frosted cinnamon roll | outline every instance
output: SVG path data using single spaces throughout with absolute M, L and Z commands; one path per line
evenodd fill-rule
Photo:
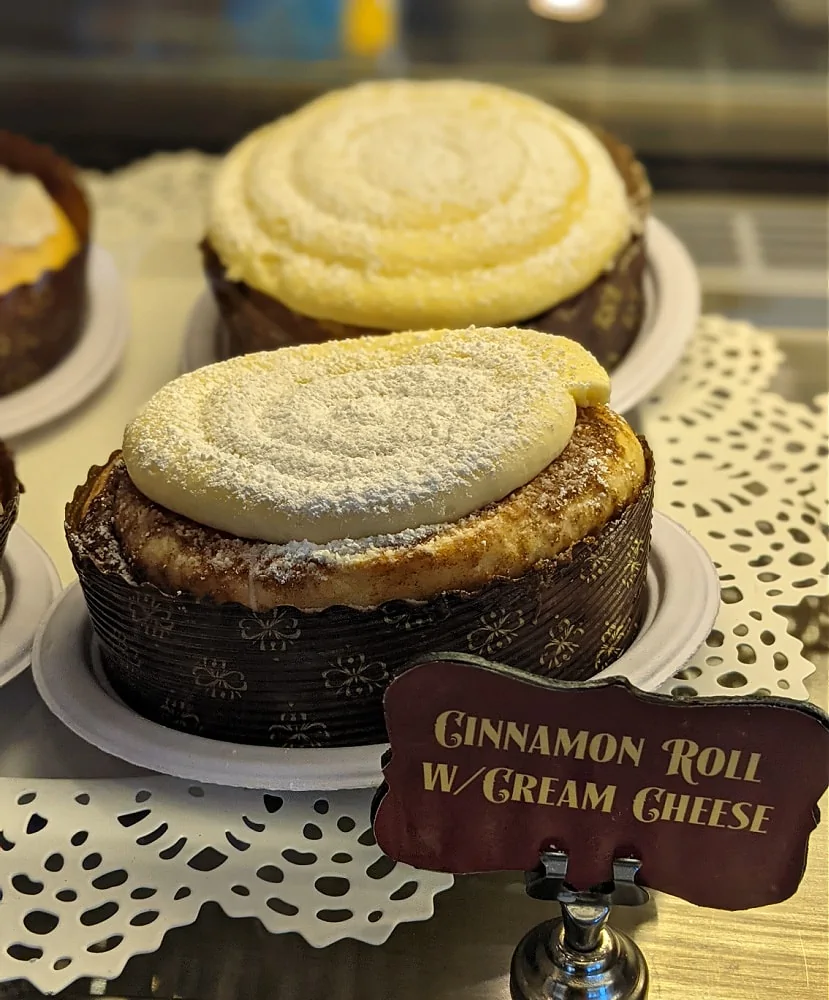
M 388 682 L 415 654 L 438 649 L 477 653 L 527 670 L 579 680 L 590 676 L 624 650 L 634 638 L 642 610 L 650 529 L 652 469 L 649 452 L 623 419 L 608 409 L 609 378 L 593 357 L 570 340 L 525 329 L 483 329 L 395 334 L 253 354 L 204 368 L 164 386 L 126 429 L 122 451 L 92 472 L 67 509 L 67 534 L 111 683 L 129 704 L 156 721 L 239 742 L 302 743 L 342 745 L 383 740 L 382 694 Z
M 644 172 L 627 148 L 535 98 L 492 85 L 462 81 L 382 81 L 336 91 L 249 135 L 226 156 L 218 171 L 211 196 L 204 260 L 235 353 L 391 330 L 469 325 L 519 325 L 576 338 L 609 368 L 624 354 L 638 331 L 643 312 L 644 226 L 650 194 Z

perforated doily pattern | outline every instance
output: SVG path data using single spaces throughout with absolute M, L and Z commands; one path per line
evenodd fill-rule
M 642 409 L 642 426 L 657 458 L 656 506 L 680 522 L 704 544 L 719 569 L 723 602 L 716 626 L 693 661 L 661 690 L 681 695 L 771 693 L 797 698 L 807 697 L 804 679 L 815 669 L 803 654 L 802 641 L 787 631 L 787 617 L 781 608 L 798 604 L 805 597 L 827 594 L 827 418 L 825 397 L 816 400 L 813 408 L 789 402 L 765 388 L 782 360 L 771 337 L 748 325 L 714 317 L 704 317 L 687 357 Z
M 132 955 L 157 949 L 166 930 L 193 922 L 204 901 L 217 901 L 229 916 L 257 916 L 272 933 L 298 931 L 312 946 L 323 947 L 345 936 L 376 945 L 385 941 L 398 922 L 428 919 L 433 913 L 433 897 L 453 884 L 451 875 L 416 871 L 386 858 L 376 846 L 368 820 L 371 791 L 277 795 L 190 784 L 173 778 L 91 781 L 5 779 L 2 783 L 0 854 L 2 858 L 0 979 L 26 978 L 43 990 L 59 990 L 81 975 L 113 979 Z

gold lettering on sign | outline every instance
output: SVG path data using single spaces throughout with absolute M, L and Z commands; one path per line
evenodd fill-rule
M 653 798 L 658 803 L 664 793 L 664 789 L 653 787 L 646 787 L 637 792 L 633 804 L 633 815 L 639 821 L 645 823 L 650 823 L 655 822 L 661 818 L 659 809 L 649 803 Z
M 723 811 L 727 803 L 726 800 L 720 799 L 714 799 L 712 805 L 708 823 L 708 827 L 723 828 L 723 825 L 719 822 Z
M 695 825 L 707 825 L 707 821 L 704 819 L 712 799 L 707 797 L 698 796 L 694 798 L 688 819 L 688 823 Z
M 614 758 L 617 748 L 617 741 L 612 735 L 605 733 L 594 735 L 589 744 L 589 755 L 592 760 L 598 763 L 605 763 Z
M 550 756 L 549 732 L 547 726 L 538 726 L 528 749 L 528 753 L 538 753 L 546 756 Z
M 526 753 L 526 748 L 529 729 L 529 724 L 520 725 L 511 721 L 507 722 L 506 731 L 504 737 L 504 743 L 502 749 L 506 750 L 510 749 L 510 743 L 514 744 L 516 749 Z
M 616 785 L 605 786 L 601 793 L 593 782 L 586 782 L 582 809 L 600 810 L 605 813 L 610 813 L 613 807 L 616 790 Z
M 677 738 L 665 741 L 662 745 L 662 749 L 670 754 L 669 762 L 666 772 L 667 776 L 679 775 L 688 784 L 694 786 L 699 784 L 699 778 L 715 777 L 721 774 L 727 779 L 756 783 L 760 783 L 760 779 L 756 776 L 761 757 L 760 753 L 737 750 L 726 751 L 717 747 L 700 748 L 694 740 Z
M 488 743 L 493 747 L 497 749 L 501 749 L 501 744 L 503 728 L 503 720 L 498 720 L 495 724 L 488 718 L 481 718 L 479 722 L 478 737 L 476 745 L 481 747 Z
M 457 796 L 463 793 L 482 795 L 487 802 L 500 805 L 512 803 L 611 813 L 615 809 L 630 809 L 637 822 L 683 824 L 764 835 L 775 807 L 769 805 L 670 790 L 657 786 L 642 787 L 630 802 L 616 803 L 617 784 L 602 785 L 561 775 L 540 775 L 522 772 L 509 767 L 490 767 L 486 764 L 459 773 L 459 764 L 422 762 L 423 790 Z M 436 715 L 433 732 L 437 745 L 452 750 L 467 747 L 582 761 L 640 767 L 646 739 L 600 732 L 470 715 L 458 709 L 449 709 Z M 665 777 L 674 777 L 694 788 L 715 777 L 760 785 L 761 753 L 701 745 L 691 738 L 679 737 L 665 740 L 660 749 L 667 754 Z
M 571 756 L 580 760 L 587 758 L 597 763 L 606 763 L 613 761 L 619 764 L 625 763 L 627 758 L 634 766 L 639 766 L 645 742 L 643 737 L 636 741 L 628 736 L 623 736 L 621 741 L 611 733 L 599 733 L 591 736 L 586 730 L 580 730 L 574 737 L 567 728 L 559 728 L 556 733 L 553 756 Z
M 551 731 L 547 725 L 533 725 L 529 723 L 468 715 L 461 710 L 446 710 L 435 718 L 434 737 L 438 745 L 450 749 L 466 746 L 537 754 L 550 757 L 571 757 L 578 760 L 588 759 L 598 763 L 630 764 L 636 767 L 640 765 L 646 739 L 625 735 L 620 737 L 606 732 L 592 734 L 586 730 L 572 731 L 563 727 Z
M 543 805 L 554 805 L 555 803 L 551 796 L 554 784 L 558 784 L 559 779 L 555 777 L 545 776 L 542 780 L 537 803 Z
M 453 785 L 458 771 L 457 764 L 450 767 L 444 763 L 435 764 L 430 762 L 423 762 L 423 779 L 424 789 L 428 791 L 434 791 L 436 786 L 440 785 L 440 791 L 445 792 L 451 791 Z
M 593 782 L 582 783 L 572 779 L 563 781 L 553 776 L 539 777 L 505 768 L 491 768 L 484 775 L 482 785 L 484 797 L 489 801 L 496 804 L 515 802 L 581 810 L 601 811 L 609 814 L 612 810 L 616 792 L 616 785 L 610 785 L 600 788 Z
M 509 768 L 493 768 L 486 772 L 483 782 L 483 792 L 486 799 L 494 803 L 504 803 L 510 800 L 511 795 L 507 783 L 514 772 Z
M 629 758 L 631 763 L 637 768 L 640 764 L 641 758 L 645 742 L 644 737 L 635 742 L 630 736 L 623 736 L 622 738 L 619 757 L 617 759 L 618 764 L 625 763 L 625 757 Z
M 761 754 L 753 751 L 750 755 L 746 770 L 742 780 L 749 782 L 760 783 L 760 779 L 756 777 L 757 768 L 761 759 Z
M 662 818 L 670 821 L 681 823 L 685 822 L 690 798 L 689 794 L 679 794 L 670 792 L 666 794 L 662 814 Z
M 575 738 L 571 737 L 568 729 L 558 729 L 556 736 L 554 756 L 569 756 L 572 754 L 577 759 L 584 759 L 587 747 L 588 734 L 586 730 L 579 731 Z
M 706 777 L 712 777 L 717 775 L 725 768 L 726 758 L 724 751 L 719 748 L 713 747 L 707 747 L 700 752 L 697 761 L 697 766 L 701 774 Z
M 435 721 L 434 733 L 435 739 L 439 745 L 448 748 L 454 748 L 460 745 L 462 741 L 460 736 L 455 730 L 451 734 L 447 734 L 447 726 L 452 722 L 459 723 L 463 718 L 464 712 L 450 710 L 440 713 L 437 717 Z
M 765 834 L 767 831 L 761 828 L 767 819 L 767 813 L 772 812 L 774 807 L 764 805 L 760 805 L 756 807 L 754 818 L 749 829 L 753 833 L 758 833 Z
M 511 795 L 512 801 L 522 801 L 530 803 L 534 803 L 533 792 L 538 785 L 538 779 L 534 776 L 528 774 L 516 773 Z
M 576 781 L 572 780 L 567 780 L 562 791 L 561 795 L 556 803 L 557 807 L 565 805 L 570 808 L 579 808 L 578 801 L 578 787 Z
M 640 822 L 648 824 L 661 821 L 674 822 L 732 830 L 747 830 L 753 833 L 764 834 L 768 831 L 763 828 L 774 807 L 703 796 L 677 795 L 659 787 L 649 786 L 639 790 L 633 800 L 632 809 L 634 817 Z M 731 822 L 722 822 L 724 815 Z
M 746 814 L 745 810 L 750 805 L 747 803 L 739 802 L 734 804 L 732 811 L 733 816 L 737 821 L 736 825 L 732 824 L 727 825 L 725 829 L 734 830 L 742 830 L 748 828 L 751 822 L 750 817 Z

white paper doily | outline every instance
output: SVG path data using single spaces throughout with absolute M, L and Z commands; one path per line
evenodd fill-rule
M 766 388 L 782 360 L 772 337 L 744 323 L 704 316 L 690 350 L 678 368 L 641 409 L 641 425 L 656 457 L 656 506 L 680 522 L 703 543 L 719 570 L 724 599 L 714 630 L 688 666 L 660 689 L 680 695 L 736 695 L 762 692 L 802 699 L 808 697 L 804 681 L 815 669 L 803 655 L 801 640 L 787 632 L 787 617 L 781 608 L 796 605 L 805 597 L 829 593 L 827 525 L 827 405 L 825 395 L 812 408 L 785 400 Z
M 77 735 L 102 750 L 135 765 L 183 778 L 246 788 L 268 788 L 274 790 L 328 790 L 375 787 L 381 782 L 380 757 L 386 745 L 330 749 L 286 748 L 233 744 L 167 728 L 140 716 L 121 701 L 106 682 L 79 583 L 71 585 L 56 602 L 38 632 L 33 653 L 33 675 L 40 694 L 49 709 Z M 652 690 L 691 658 L 709 631 L 719 606 L 719 586 L 715 570 L 703 548 L 679 526 L 658 512 L 654 517 L 651 557 L 648 569 L 648 608 L 642 628 L 629 650 L 596 677 L 622 675 L 644 690 Z
M 35 781 L 4 779 L 0 855 L 3 859 L 0 904 L 3 920 L 0 981 L 24 977 L 42 990 L 58 991 L 82 975 L 113 979 L 132 955 L 155 950 L 168 928 L 192 923 L 205 901 L 215 901 L 232 917 L 256 916 L 271 933 L 298 932 L 313 947 L 323 947 L 346 936 L 374 945 L 382 944 L 400 922 L 424 920 L 432 916 L 434 896 L 454 884 L 451 875 L 418 871 L 386 859 L 376 845 L 367 820 L 371 791 L 293 794 L 288 797 L 209 786 L 156 777 L 151 779 Z
M 91 245 L 88 266 L 89 305 L 85 327 L 75 347 L 57 366 L 32 384 L 0 399 L 0 438 L 9 439 L 42 426 L 75 408 L 103 384 L 115 369 L 124 351 L 129 333 L 129 312 L 125 291 L 111 255 L 99 245 Z
M 33 641 L 39 624 L 60 591 L 60 584 L 57 573 L 47 554 L 18 524 L 12 529 L 0 568 L 0 689 L 29 666 Z

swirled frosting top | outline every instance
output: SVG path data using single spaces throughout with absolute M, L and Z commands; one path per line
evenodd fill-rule
M 242 537 L 277 543 L 308 540 L 315 543 L 393 534 L 456 521 L 528 483 L 564 450 L 573 432 L 577 406 L 601 404 L 609 397 L 609 378 L 593 357 L 574 341 L 528 330 L 483 328 L 394 334 L 328 342 L 237 357 L 182 376 L 160 390 L 125 430 L 123 453 L 130 479 L 148 498 L 191 520 Z
M 587 287 L 629 239 L 633 224 L 623 182 L 602 143 L 587 128 L 559 110 L 526 95 L 493 85 L 461 81 L 383 81 L 366 83 L 328 94 L 246 137 L 225 158 L 215 179 L 209 211 L 208 237 L 232 279 L 242 281 L 310 317 L 382 329 L 421 329 L 433 326 L 498 325 L 524 321 Z

